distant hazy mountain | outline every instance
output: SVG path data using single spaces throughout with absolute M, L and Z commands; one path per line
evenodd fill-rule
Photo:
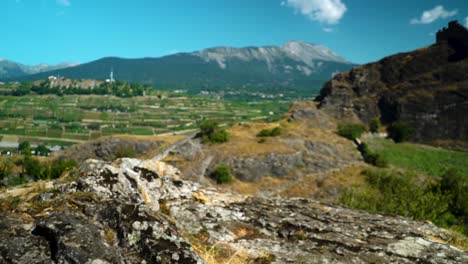
M 126 59 L 110 57 L 73 67 L 17 78 L 19 81 L 43 79 L 50 75 L 58 75 L 70 78 L 80 78 L 105 79 L 109 77 L 110 70 L 114 69 L 115 79 L 154 85 L 165 88 L 182 88 L 207 87 L 211 88 L 228 87 L 303 87 L 320 89 L 322 84 L 336 73 L 346 71 L 355 66 L 326 47 L 297 41 L 293 41 L 280 46 L 251 47 L 241 48 L 221 47 L 208 49 L 191 53 L 180 53 L 159 58 Z
M 20 77 L 22 76 L 35 74 L 50 71 L 75 66 L 76 64 L 65 63 L 56 65 L 40 64 L 31 66 L 25 65 L 7 60 L 3 59 L 0 59 L 0 79 L 7 79 Z

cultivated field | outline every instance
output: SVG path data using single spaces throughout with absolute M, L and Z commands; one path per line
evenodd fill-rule
M 261 121 L 275 120 L 287 110 L 290 102 L 284 101 L 267 101 L 242 103 L 163 92 L 145 96 L 124 98 L 106 95 L 65 95 L 61 96 L 49 95 L 0 96 L 0 135 L 14 135 L 22 139 L 66 145 L 71 143 L 84 141 L 114 134 L 153 135 L 188 130 L 196 128 L 202 119 L 214 119 L 223 124 L 228 123 L 257 120 Z

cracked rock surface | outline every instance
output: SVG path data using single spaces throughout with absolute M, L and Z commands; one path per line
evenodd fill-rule
M 206 256 L 195 241 L 202 236 L 205 245 L 223 245 L 233 252 L 232 256 L 244 254 L 246 263 L 468 263 L 468 253 L 446 244 L 452 238 L 450 233 L 429 223 L 353 210 L 303 199 L 267 199 L 242 196 L 201 187 L 197 184 L 179 179 L 180 173 L 176 168 L 155 160 L 122 159 L 112 163 L 89 159 L 80 169 L 57 181 L 32 184 L 4 191 L 0 195 L 0 263 L 205 263 Z

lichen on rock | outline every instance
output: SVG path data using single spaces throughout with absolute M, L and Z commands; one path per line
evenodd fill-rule
M 48 188 L 21 187 L 23 195 L 17 197 L 21 206 L 14 208 L 3 205 L 0 214 L 0 263 L 202 263 L 206 260 L 224 262 L 235 259 L 242 263 L 410 263 L 414 262 L 435 263 L 463 263 L 468 261 L 468 253 L 444 243 L 452 238 L 450 233 L 431 224 L 409 220 L 404 218 L 367 213 L 304 199 L 264 198 L 248 197 L 211 188 L 205 188 L 196 183 L 179 180 L 180 173 L 176 168 L 156 160 L 121 159 L 113 163 L 89 160 L 74 173 L 81 176 L 72 181 L 51 181 Z M 9 199 L 10 192 L 0 193 L 0 199 Z

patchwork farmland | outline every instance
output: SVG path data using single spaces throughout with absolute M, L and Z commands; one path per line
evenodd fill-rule
M 289 105 L 288 101 L 266 101 L 243 103 L 165 92 L 154 91 L 150 95 L 125 98 L 108 95 L 65 95 L 61 96 L 49 95 L 0 96 L 0 135 L 13 135 L 18 137 L 22 140 L 28 140 L 53 144 L 65 145 L 116 134 L 143 135 L 154 135 L 195 129 L 200 121 L 206 119 L 214 119 L 223 124 L 246 121 L 263 121 L 276 119 L 286 111 Z

